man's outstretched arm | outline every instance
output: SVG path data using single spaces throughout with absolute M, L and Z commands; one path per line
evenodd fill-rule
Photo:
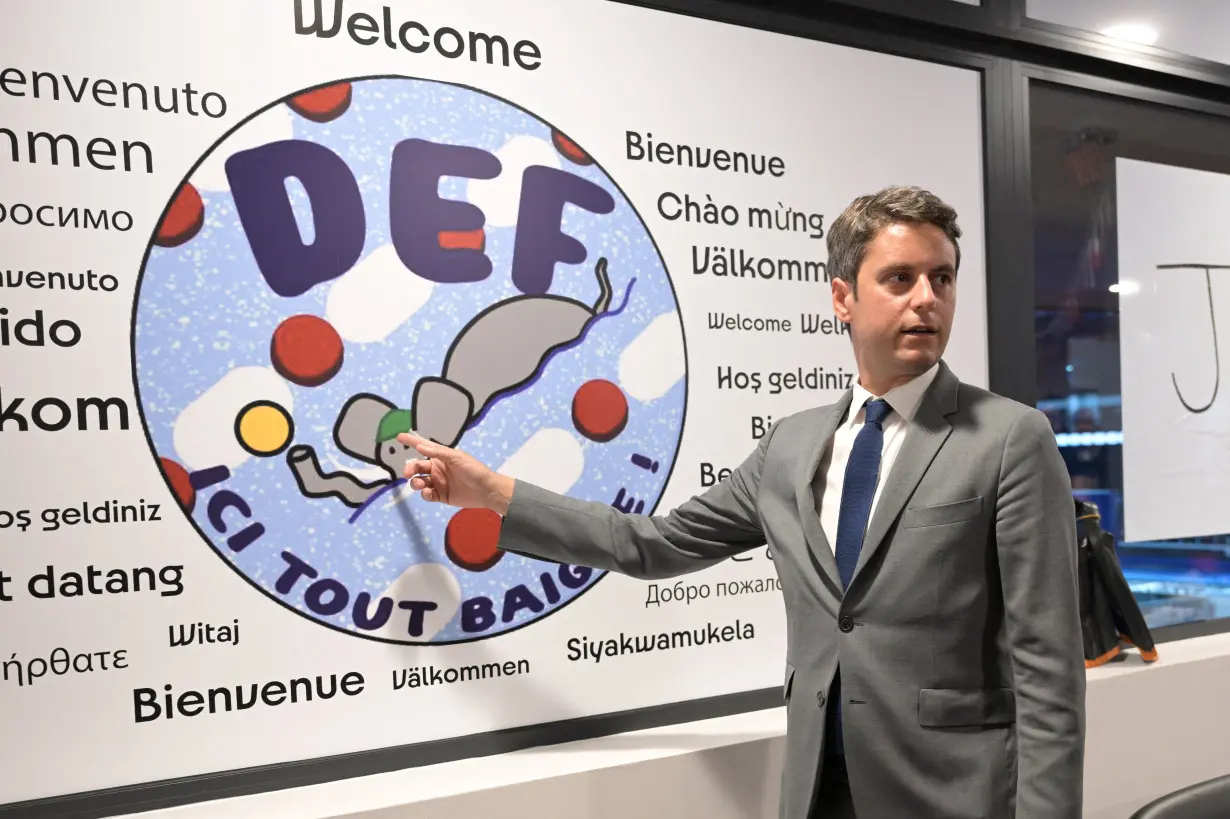
M 603 502 L 577 500 L 495 472 L 470 456 L 411 435 L 402 436 L 402 442 L 417 449 L 426 458 L 407 462 L 406 474 L 424 499 L 456 506 L 488 508 L 504 516 L 499 546 L 504 550 L 533 557 L 610 571 L 644 579 L 669 577 L 703 569 L 739 553 L 765 544 L 756 502 L 763 465 L 775 426 L 763 436 L 758 446 L 729 477 L 666 514 L 650 516 L 625 513 Z

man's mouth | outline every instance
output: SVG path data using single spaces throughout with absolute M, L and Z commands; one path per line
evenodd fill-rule
M 934 335 L 939 331 L 935 328 L 920 326 L 906 329 L 902 331 L 907 334 L 918 335 Z

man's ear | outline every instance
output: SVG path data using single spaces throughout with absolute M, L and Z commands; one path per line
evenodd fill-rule
M 835 278 L 831 280 L 831 288 L 834 313 L 838 319 L 844 323 L 850 323 L 851 317 L 851 312 L 850 308 L 855 298 L 851 285 L 843 279 Z

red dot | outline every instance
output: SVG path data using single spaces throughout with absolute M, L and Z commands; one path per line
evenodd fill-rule
M 608 442 L 618 436 L 626 426 L 628 418 L 628 404 L 626 398 L 618 386 L 607 380 L 595 379 L 585 383 L 576 391 L 572 404 L 572 419 L 575 427 L 584 436 L 597 442 Z
M 502 522 L 501 517 L 492 510 L 477 508 L 466 508 L 458 511 L 447 524 L 445 538 L 445 551 L 449 558 L 460 567 L 473 572 L 486 571 L 498 563 L 504 553 L 498 546 Z
M 552 134 L 553 144 L 562 155 L 575 164 L 584 166 L 593 164 L 593 159 L 573 141 L 554 128 Z
M 186 469 L 175 461 L 162 457 L 159 461 L 162 472 L 171 485 L 173 491 L 179 503 L 184 510 L 189 513 L 193 512 L 195 501 L 195 492 Z
M 352 88 L 349 82 L 341 82 L 297 95 L 288 101 L 288 106 L 298 114 L 311 121 L 321 123 L 330 121 L 342 115 L 349 108 L 352 98 Z
M 161 247 L 173 247 L 183 244 L 191 239 L 199 232 L 204 222 L 204 204 L 198 192 L 191 183 L 184 183 L 176 195 L 160 224 L 154 242 Z
M 304 314 L 290 317 L 284 320 L 273 333 L 271 343 L 271 358 L 275 370 L 286 379 L 300 386 L 313 387 L 326 383 L 341 369 L 344 357 L 344 348 L 342 340 L 336 330 L 325 320 L 313 315 Z

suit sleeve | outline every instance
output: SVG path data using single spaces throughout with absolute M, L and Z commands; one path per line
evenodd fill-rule
M 1007 436 L 1000 473 L 995 530 L 1010 652 L 1013 661 L 1017 707 L 1017 819 L 1081 819 L 1082 809 L 1086 677 L 1078 591 L 1078 554 L 1070 479 L 1046 417 L 1032 408 L 1018 419 Z
M 532 557 L 615 572 L 642 579 L 662 579 L 704 569 L 737 554 L 766 544 L 757 507 L 757 494 L 770 441 L 778 426 L 774 423 L 755 449 L 731 475 L 700 495 L 690 498 L 666 515 L 650 516 L 625 513 L 607 503 L 574 499 L 518 479 L 501 528 L 500 546 L 503 550 Z

